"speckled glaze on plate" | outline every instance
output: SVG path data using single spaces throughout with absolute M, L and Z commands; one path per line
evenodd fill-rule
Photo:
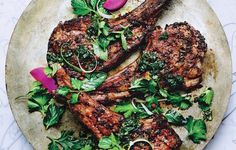
M 33 81 L 33 80 L 29 73 L 33 68 L 41 66 L 46 66 L 46 56 L 48 39 L 54 27 L 61 21 L 69 20 L 74 17 L 70 5 L 70 1 L 66 0 L 33 0 L 22 15 L 15 29 L 9 46 L 6 70 L 6 80 L 7 88 L 10 104 L 16 120 L 23 133 L 36 150 L 46 150 L 47 146 L 50 141 L 45 137 L 49 136 L 56 137 L 60 135 L 60 130 L 70 130 L 79 131 L 80 127 L 77 120 L 73 117 L 69 111 L 66 112 L 60 125 L 57 127 L 46 130 L 45 129 L 42 123 L 42 117 L 40 113 L 37 112 L 29 114 L 28 110 L 26 100 L 15 100 L 15 98 L 21 95 L 25 95 L 29 90 Z M 181 148 L 190 150 L 193 149 L 199 150 L 203 149 L 208 142 L 212 137 L 218 128 L 226 109 L 231 89 L 231 58 L 229 49 L 223 29 L 216 16 L 205 0 L 173 0 L 167 10 L 163 12 L 157 24 L 163 27 L 167 24 L 182 21 L 187 21 L 202 33 L 206 39 L 209 49 L 204 64 L 204 77 L 203 86 L 213 87 L 215 94 L 212 108 L 214 120 L 210 122 L 207 122 L 208 133 L 207 134 L 208 140 L 197 145 L 192 143 L 187 137 L 187 131 L 182 128 L 174 128 L 183 141 Z M 200 118 L 202 114 L 195 103 L 192 108 L 183 112 L 184 116 L 192 115 L 196 118 Z M 141 0 L 129 0 L 124 9 L 129 11 L 141 3 Z M 127 62 L 131 62 L 132 58 L 122 65 L 123 66 L 127 65 Z

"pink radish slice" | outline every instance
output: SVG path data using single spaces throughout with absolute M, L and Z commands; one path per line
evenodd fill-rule
M 44 67 L 38 67 L 40 68 L 36 68 L 31 71 L 30 70 L 30 74 L 34 77 L 33 78 L 41 83 L 44 88 L 48 89 L 49 92 L 53 92 L 52 91 L 57 89 L 58 88 L 54 79 L 53 78 L 49 78 L 45 73 L 44 71 Z
M 110 11 L 114 11 L 120 9 L 121 8 L 126 4 L 127 0 L 106 0 L 104 4 L 103 5 L 104 8 Z

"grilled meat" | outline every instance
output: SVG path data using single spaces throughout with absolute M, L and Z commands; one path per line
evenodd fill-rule
M 172 129 L 167 121 L 164 116 L 156 114 L 155 114 L 150 117 L 146 119 L 144 119 L 140 121 L 141 125 L 137 131 L 133 134 L 131 135 L 133 139 L 142 138 L 146 139 L 153 143 L 154 147 L 154 150 L 174 150 L 179 149 L 182 143 L 181 139 L 180 138 L 173 129 Z
M 108 136 L 112 133 L 118 132 L 123 119 L 123 116 L 116 113 L 110 110 L 97 102 L 90 97 L 85 93 L 81 93 L 79 99 L 79 103 L 74 105 L 71 105 L 70 108 L 73 114 L 79 118 L 81 122 L 82 122 L 94 133 L 96 137 L 100 139 L 104 136 Z
M 142 43 L 145 38 L 146 34 L 154 27 L 157 20 L 157 16 L 162 9 L 163 5 L 169 0 L 146 0 L 144 3 L 134 10 L 124 16 L 118 17 L 117 19 L 109 20 L 107 22 L 110 28 L 110 31 L 118 31 L 125 26 L 129 26 L 132 33 L 132 37 L 127 37 L 127 44 L 128 50 L 124 51 L 120 42 L 117 41 L 108 46 L 108 60 L 106 61 L 99 60 L 97 71 L 103 70 L 104 71 L 110 70 L 118 65 L 125 59 L 130 55 L 128 54 L 136 50 L 138 46 Z M 61 23 L 55 28 L 49 40 L 48 49 L 47 60 L 49 64 L 56 62 L 64 62 L 60 55 L 60 50 L 61 52 L 63 46 L 63 53 L 70 63 L 74 65 L 79 67 L 77 49 L 81 46 L 89 51 L 93 51 L 92 40 L 88 34 L 88 30 L 93 23 L 93 20 L 91 16 L 84 16 Z M 77 77 L 81 76 L 81 74 L 72 69 L 69 65 L 64 64 L 63 66 L 66 70 L 66 71 L 70 76 Z M 83 67 L 85 64 L 81 62 Z
M 165 26 L 165 31 L 160 35 L 158 30 L 152 34 L 153 35 L 149 38 L 153 40 L 151 40 L 146 48 L 146 51 L 156 52 L 159 59 L 165 62 L 165 67 L 161 73 L 164 77 L 164 75 L 170 73 L 176 76 L 181 76 L 184 80 L 183 87 L 187 89 L 192 88 L 200 84 L 202 75 L 202 62 L 206 52 L 207 52 L 207 45 L 204 38 L 199 31 L 195 29 L 186 22 L 179 22 L 181 23 L 176 23 L 169 25 Z M 162 36 L 166 36 L 166 39 L 160 40 Z
M 69 106 L 70 110 L 75 116 L 79 118 L 81 122 L 85 125 L 94 133 L 96 137 L 100 139 L 104 136 L 108 136 L 112 133 L 114 132 L 118 132 L 123 119 L 123 116 L 116 113 L 105 107 L 96 101 L 92 99 L 89 95 L 85 93 L 81 93 L 79 97 L 79 101 L 77 104 Z M 57 71 L 56 76 L 59 86 L 63 86 L 72 87 L 71 83 L 70 78 L 63 68 L 61 68 Z M 70 99 L 71 95 L 67 95 L 67 99 Z
M 156 74 L 161 78 L 161 82 L 165 87 L 165 80 L 166 74 L 170 74 L 174 76 L 179 76 L 183 78 L 183 83 L 181 88 L 186 89 L 191 89 L 199 85 L 201 81 L 202 77 L 202 62 L 204 57 L 207 50 L 207 45 L 203 36 L 196 30 L 186 22 L 181 23 L 176 23 L 169 25 L 167 25 L 164 32 L 160 27 L 156 28 L 148 39 L 148 43 L 146 48 L 145 48 L 144 52 L 154 52 L 159 60 L 164 62 L 165 64 L 162 70 L 161 70 Z M 140 58 L 134 62 L 115 75 L 108 78 L 99 89 L 95 92 L 91 94 L 92 98 L 102 103 L 109 103 L 112 101 L 118 101 L 125 98 L 132 96 L 132 94 L 128 90 L 131 84 L 132 80 L 141 76 L 141 72 L 139 66 Z

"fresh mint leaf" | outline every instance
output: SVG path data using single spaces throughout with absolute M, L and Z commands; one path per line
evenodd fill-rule
M 70 88 L 65 86 L 61 87 L 59 87 L 56 91 L 56 93 L 62 96 L 67 96 L 68 93 L 71 92 Z
M 187 119 L 187 123 L 185 127 L 186 128 L 188 132 L 188 136 L 193 142 L 198 144 L 202 141 L 205 141 L 207 139 L 206 135 L 207 131 L 205 122 L 201 119 L 198 119 L 196 120 L 192 118 L 194 117 L 190 116 Z
M 107 77 L 107 74 L 103 72 L 94 72 L 96 73 L 89 74 L 88 73 L 86 77 L 82 82 L 83 84 L 81 88 L 86 92 L 90 92 L 96 90 L 96 88 L 97 88 L 104 82 Z
M 65 112 L 65 108 L 56 106 L 54 102 L 52 102 L 49 106 L 47 110 L 45 118 L 43 120 L 44 125 L 46 128 L 47 129 L 57 124 L 58 124 L 58 123 L 62 117 L 63 113 Z
M 168 110 L 165 114 L 166 119 L 167 117 L 168 122 L 174 125 L 181 126 L 186 124 L 186 120 L 179 112 L 172 110 Z
M 72 86 L 74 89 L 79 90 L 81 89 L 83 83 L 82 82 L 82 81 L 75 78 L 71 78 L 71 82 Z

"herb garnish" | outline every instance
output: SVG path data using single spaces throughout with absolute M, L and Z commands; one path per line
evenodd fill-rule
M 42 88 L 40 83 L 38 82 L 34 82 L 34 86 L 32 90 L 27 94 L 28 102 L 28 107 L 30 112 L 38 111 L 41 112 L 44 118 L 43 121 L 43 123 L 46 128 L 47 129 L 59 123 L 60 119 L 61 119 L 64 112 L 65 112 L 65 109 L 66 108 L 57 106 L 54 99 L 52 99 L 52 96 L 46 89 Z
M 106 149 L 117 150 L 122 150 L 124 149 L 120 146 L 120 142 L 114 134 L 112 134 L 108 137 L 103 137 L 99 142 L 98 147 L 102 149 Z
M 167 40 L 169 36 L 167 32 L 163 32 L 160 36 L 159 38 L 160 42 L 162 40 Z
M 168 122 L 174 125 L 181 126 L 186 124 L 187 123 L 186 119 L 182 116 L 183 115 L 178 112 L 173 110 L 168 110 L 165 114 L 166 119 L 167 117 Z
M 60 150 L 58 149 L 63 148 L 63 150 L 73 150 L 77 149 L 84 150 L 93 150 L 93 148 L 96 144 L 96 140 L 92 135 L 83 133 L 84 132 L 80 132 L 80 135 L 78 139 L 77 139 L 73 136 L 74 132 L 72 131 L 62 131 L 60 137 L 56 139 L 55 138 L 47 137 L 52 142 L 48 145 L 48 149 L 51 150 Z
M 159 60 L 157 57 L 157 53 L 155 52 L 144 52 L 141 57 L 141 59 L 139 63 L 139 71 L 143 72 L 147 72 L 148 71 L 153 75 L 157 75 L 159 71 L 163 69 L 165 64 L 164 61 Z
M 203 116 L 204 120 L 208 121 L 212 121 L 213 120 L 212 115 L 212 111 L 210 107 L 211 107 L 213 98 L 214 96 L 214 92 L 212 88 L 207 88 L 200 96 L 196 98 L 197 103 L 198 101 L 199 107 L 203 112 Z
M 187 119 L 187 123 L 185 127 L 188 131 L 188 137 L 195 143 L 199 144 L 201 140 L 202 141 L 205 141 L 207 139 L 206 135 L 207 131 L 205 122 L 201 119 L 194 120 L 192 116 L 189 116 Z
M 92 12 L 98 15 L 99 15 L 95 9 L 97 2 L 97 0 L 91 0 L 89 4 L 86 0 L 71 0 L 71 5 L 74 11 L 74 15 L 75 14 L 79 16 L 83 16 L 88 14 Z

